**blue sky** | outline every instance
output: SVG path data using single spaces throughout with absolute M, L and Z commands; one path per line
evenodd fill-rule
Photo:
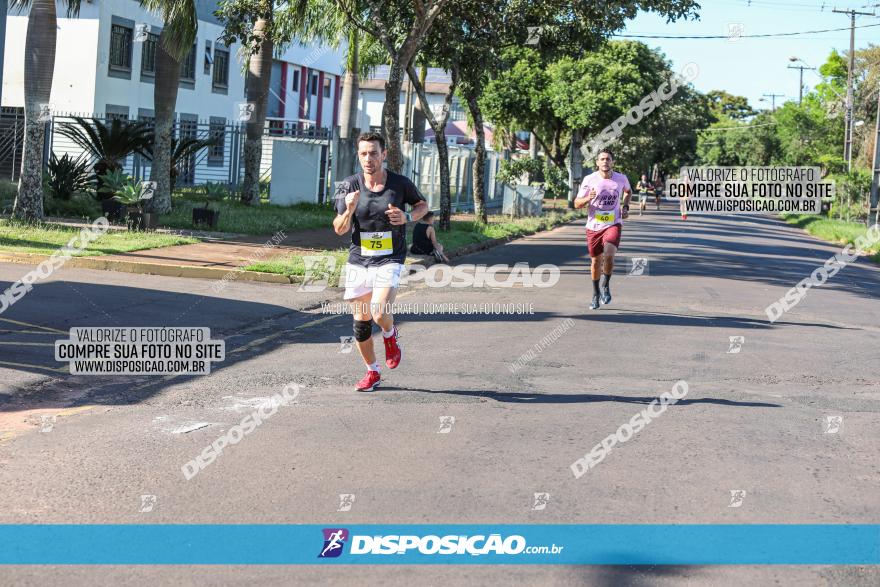
M 652 47 L 659 48 L 679 71 L 687 62 L 696 62 L 701 71 L 692 84 L 702 92 L 719 89 L 747 97 L 754 108 L 770 108 L 770 101 L 758 102 L 763 94 L 785 94 L 785 98 L 777 98 L 777 106 L 784 100 L 797 100 L 799 71 L 787 69 L 790 55 L 797 56 L 813 67 L 821 65 L 834 47 L 841 52 L 848 50 L 850 33 L 846 30 L 798 36 L 761 39 L 743 38 L 733 43 L 725 39 L 639 39 Z M 743 35 L 791 32 L 849 27 L 849 16 L 831 13 L 832 8 L 873 11 L 862 7 L 877 4 L 874 12 L 880 16 L 880 0 L 865 0 L 836 4 L 818 0 L 702 0 L 699 20 L 667 24 L 663 18 L 649 13 L 640 14 L 621 34 L 653 34 L 675 36 L 692 35 L 728 35 L 729 25 L 742 25 Z M 880 26 L 871 28 L 856 29 L 856 49 L 880 44 Z M 804 82 L 808 90 L 821 80 L 814 72 L 804 71 Z M 880 17 L 861 16 L 856 18 L 856 25 L 880 24 Z

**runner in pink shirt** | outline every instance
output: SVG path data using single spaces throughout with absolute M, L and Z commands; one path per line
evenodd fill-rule
M 622 220 L 628 217 L 631 188 L 628 178 L 624 174 L 613 172 L 613 156 L 609 151 L 603 150 L 598 154 L 596 165 L 598 170 L 584 178 L 574 203 L 575 208 L 589 207 L 589 213 L 586 225 L 586 232 L 588 248 L 591 259 L 591 274 L 593 285 L 593 296 L 590 308 L 594 310 L 600 308 L 600 302 L 605 305 L 611 302 L 610 282 L 614 261 L 620 242 L 622 226 Z M 603 276 L 600 291 L 600 272 Z

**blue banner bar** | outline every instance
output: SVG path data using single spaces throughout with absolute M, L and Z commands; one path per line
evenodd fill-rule
M 0 564 L 569 564 L 638 565 L 822 564 L 880 565 L 880 525 L 432 525 L 155 525 L 0 525 Z

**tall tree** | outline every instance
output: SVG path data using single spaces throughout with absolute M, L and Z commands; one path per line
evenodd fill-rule
M 717 120 L 721 120 L 725 117 L 732 119 L 744 119 L 753 116 L 757 113 L 748 103 L 748 99 L 742 96 L 734 95 L 722 90 L 712 90 L 706 94 L 713 114 Z
M 194 0 L 140 0 L 141 6 L 161 16 L 163 25 L 156 51 L 156 69 L 154 83 L 154 137 L 153 158 L 151 166 L 151 180 L 157 184 L 148 208 L 155 213 L 168 213 L 172 206 L 172 156 L 176 105 L 180 77 L 181 61 L 193 48 L 198 28 L 198 19 Z
M 348 31 L 348 43 L 346 55 L 345 70 L 342 87 L 340 115 L 339 121 L 340 129 L 340 139 L 351 139 L 356 124 L 358 99 L 360 80 L 359 74 L 360 58 L 360 32 L 352 26 Z
M 378 65 L 387 64 L 388 58 L 386 51 L 374 38 L 353 26 L 336 8 L 334 4 L 328 8 L 328 13 L 339 17 L 323 28 L 313 31 L 314 37 L 334 47 L 338 47 L 344 40 L 346 44 L 344 61 L 345 68 L 341 91 L 341 104 L 339 116 L 340 137 L 344 139 L 354 139 L 353 130 L 358 127 L 358 100 L 360 88 L 360 80 L 371 76 Z
M 386 84 L 386 94 L 383 110 L 383 122 L 388 150 L 387 164 L 392 171 L 400 172 L 403 165 L 400 138 L 400 95 L 404 77 L 438 16 L 450 0 L 337 0 L 337 4 L 353 25 L 368 33 L 380 42 L 390 56 L 389 78 Z
M 477 135 L 476 158 L 473 167 L 475 213 L 479 222 L 486 222 L 484 202 L 485 138 L 478 100 L 483 86 L 488 78 L 487 72 L 496 62 L 495 52 L 500 41 L 500 29 L 507 0 L 451 0 L 446 12 L 432 29 L 420 53 L 419 59 L 423 59 L 448 71 L 452 80 L 439 115 L 430 110 L 425 93 L 424 76 L 416 74 L 415 68 L 410 66 L 408 72 L 418 95 L 420 105 L 436 137 L 440 173 L 441 195 L 440 229 L 448 230 L 450 226 L 451 202 L 449 159 L 445 135 L 453 94 L 456 90 L 468 109 L 470 122 Z
M 224 26 L 222 40 L 227 46 L 239 41 L 244 48 L 246 74 L 245 88 L 247 101 L 253 106 L 245 123 L 245 135 L 243 159 L 244 175 L 241 191 L 241 201 L 248 205 L 259 204 L 260 195 L 259 186 L 260 165 L 262 154 L 262 141 L 267 110 L 273 52 L 275 46 L 274 13 L 276 3 L 272 0 L 225 0 L 220 2 L 215 14 Z
M 335 49 L 345 44 L 344 71 L 341 92 L 339 119 L 341 150 L 337 159 L 337 172 L 344 176 L 354 174 L 357 164 L 353 143 L 355 139 L 355 129 L 359 129 L 357 118 L 360 78 L 369 77 L 377 66 L 388 62 L 388 57 L 384 48 L 373 37 L 354 26 L 338 8 L 335 0 L 311 0 L 296 35 L 300 43 L 317 41 L 327 46 Z
M 508 82 L 526 91 L 525 95 L 515 96 L 513 91 L 499 83 L 490 84 L 484 106 L 494 114 L 489 118 L 497 124 L 512 125 L 530 130 L 553 163 L 563 169 L 566 165 L 566 156 L 570 155 L 571 167 L 570 178 L 579 179 L 580 159 L 577 147 L 583 128 L 568 127 L 565 121 L 555 115 L 546 95 L 549 81 L 542 71 L 562 57 L 578 60 L 595 51 L 610 35 L 619 30 L 640 11 L 656 12 L 670 20 L 695 17 L 699 5 L 693 0 L 619 0 L 612 2 L 596 2 L 588 0 L 510 0 L 512 6 L 506 13 L 506 27 L 518 35 L 520 47 L 526 42 L 525 29 L 531 33 L 530 49 L 514 49 L 511 42 L 504 56 L 507 65 L 499 69 Z M 576 188 L 571 181 L 569 202 L 571 206 Z M 522 75 L 531 78 L 537 85 L 522 83 Z M 511 109 L 504 106 L 504 101 L 517 106 Z M 510 73 L 513 68 L 518 69 L 518 76 Z
M 416 92 L 423 112 L 431 128 L 434 132 L 438 155 L 438 162 L 440 173 L 441 203 L 440 230 L 449 230 L 451 213 L 451 194 L 448 146 L 446 140 L 445 129 L 449 119 L 452 101 L 456 90 L 458 68 L 451 68 L 451 80 L 444 96 L 444 100 L 439 113 L 431 109 L 427 99 L 424 85 L 420 81 L 420 76 L 411 64 L 407 70 Z
M 57 35 L 56 0 L 9 0 L 10 7 L 20 9 L 30 7 L 25 44 L 24 82 L 25 132 L 21 172 L 17 194 L 13 207 L 13 217 L 30 221 L 43 219 L 43 153 L 45 141 L 45 123 L 41 118 L 42 107 L 50 102 L 55 60 Z M 80 0 L 66 0 L 68 17 L 78 16 L 80 7 Z
M 246 138 L 244 144 L 244 176 L 240 200 L 247 205 L 258 205 L 260 197 L 260 167 L 262 156 L 262 143 L 267 112 L 269 89 L 271 79 L 272 61 L 274 42 L 270 32 L 273 19 L 273 0 L 267 0 L 262 3 L 263 13 L 257 18 L 252 30 L 253 40 L 251 41 L 246 80 L 246 92 L 247 100 L 254 108 L 251 118 L 246 124 Z

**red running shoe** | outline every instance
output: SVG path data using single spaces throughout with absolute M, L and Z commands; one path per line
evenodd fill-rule
M 399 333 L 395 324 L 393 333 L 391 337 L 383 338 L 385 346 L 386 358 L 386 366 L 390 369 L 394 369 L 399 365 L 402 358 L 402 350 L 398 341 Z
M 365 392 L 373 391 L 379 384 L 381 379 L 380 377 L 380 373 L 376 371 L 368 370 L 367 374 L 360 380 L 356 386 L 356 391 Z

